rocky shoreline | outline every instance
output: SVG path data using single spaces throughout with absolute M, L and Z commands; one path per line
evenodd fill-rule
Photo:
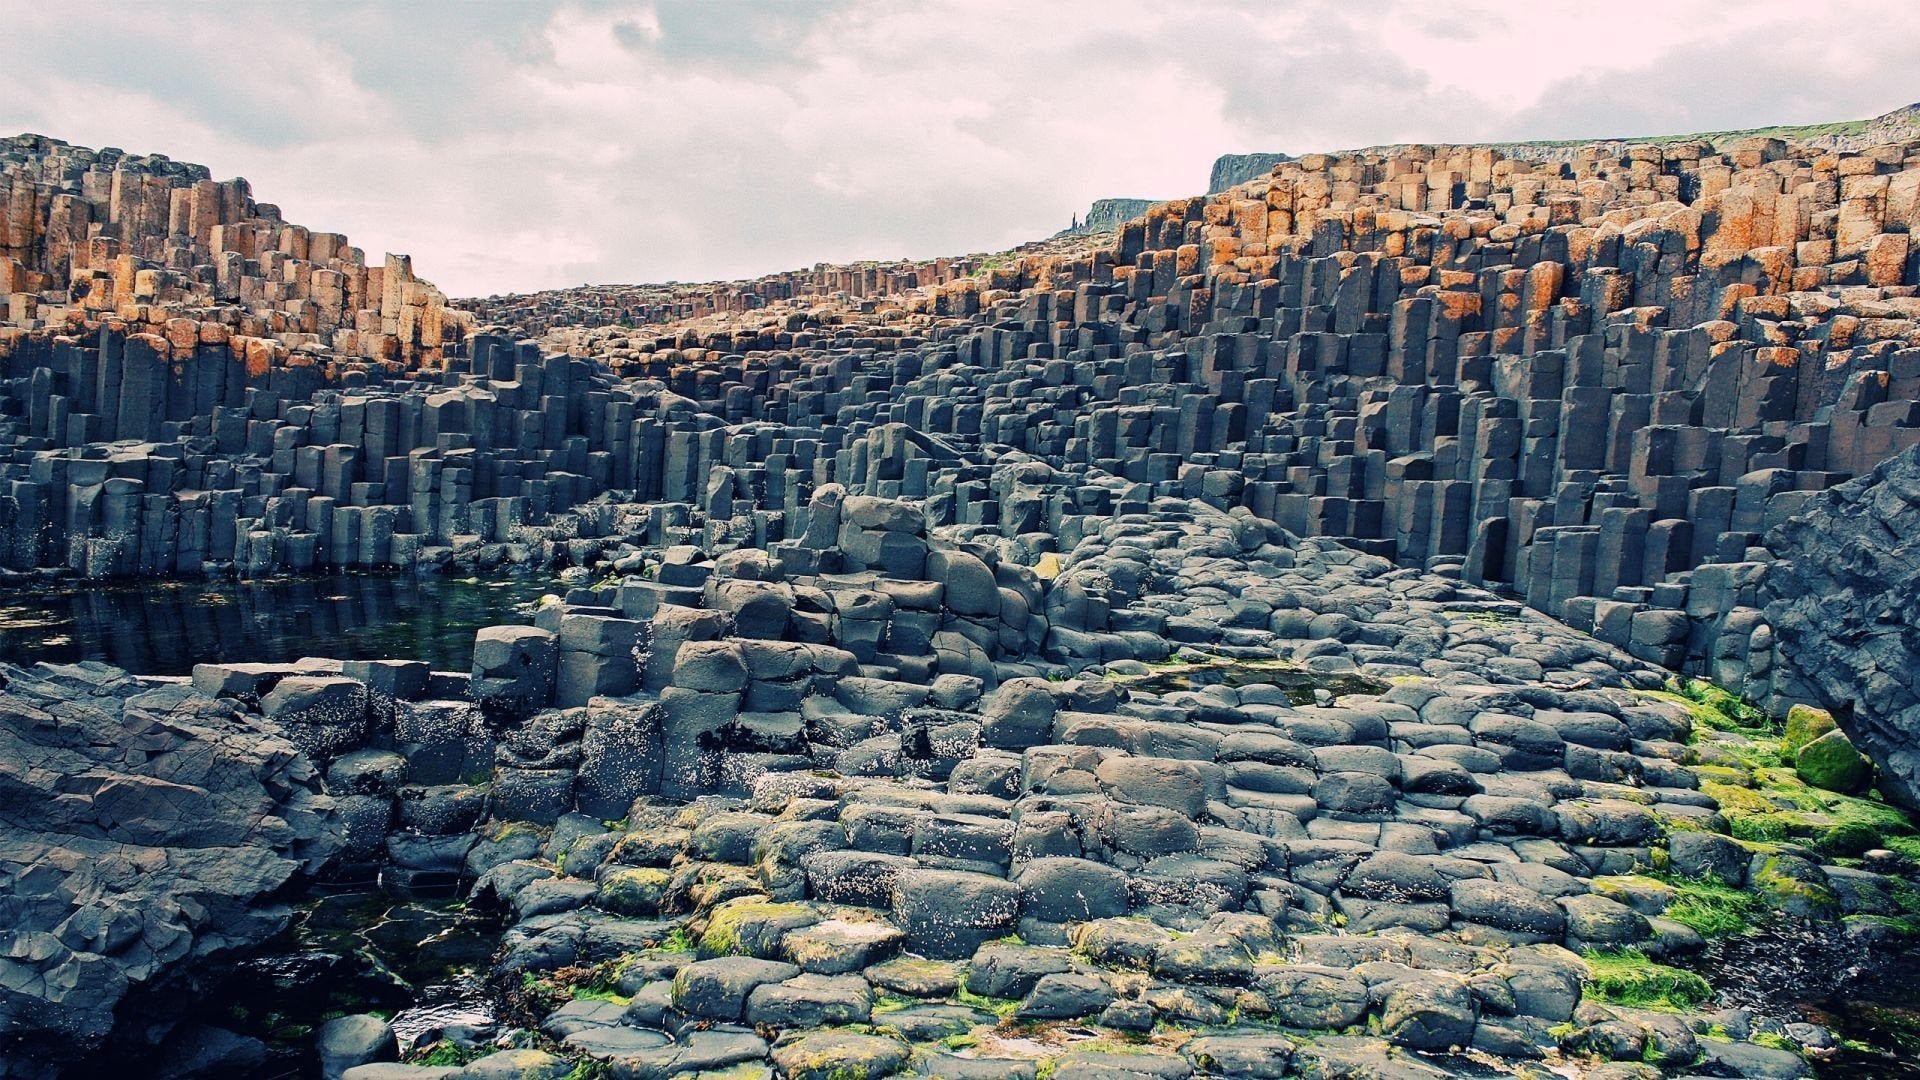
M 386 1020 L 357 1013 L 316 1025 L 317 1068 L 348 1077 L 667 1076 L 727 1069 L 800 1077 L 881 1076 L 1529 1075 L 1535 1061 L 1572 1076 L 1797 1075 L 1840 1049 L 1832 1031 L 1783 1016 L 1716 1007 L 1691 958 L 1781 913 L 1830 925 L 1860 955 L 1894 947 L 1916 915 L 1912 860 L 1878 844 L 1912 835 L 1897 810 L 1837 793 L 1826 814 L 1745 807 L 1732 793 L 1817 796 L 1725 700 L 1669 694 L 1665 673 L 1484 591 L 1205 506 L 1168 501 L 1090 532 L 1059 558 L 1052 580 L 926 525 L 916 504 L 821 491 L 814 521 L 838 523 L 806 560 L 632 545 L 635 572 L 554 598 L 528 626 L 482 630 L 468 674 L 400 662 L 203 665 L 190 680 L 132 680 L 96 667 L 5 671 L 8 716 L 167 718 L 137 762 L 122 758 L 133 798 L 89 800 L 91 819 L 42 825 L 84 860 L 101 818 L 186 867 L 153 820 L 178 806 L 174 784 L 220 792 L 217 804 L 187 806 L 196 839 L 284 853 L 243 919 L 178 928 L 191 946 L 141 968 L 150 929 L 76 939 L 59 929 L 126 917 L 77 865 L 58 890 L 70 910 L 40 916 L 64 951 L 9 959 L 9 1075 L 31 1076 L 102 1044 L 106 1028 L 42 1030 L 27 1002 L 80 960 L 147 990 L 218 969 L 221 955 L 274 940 L 295 878 L 359 876 L 401 896 L 458 894 L 502 934 L 485 976 L 501 1008 L 496 1027 L 435 1030 L 400 1056 Z M 1005 640 L 1014 603 L 1072 622 L 1064 604 L 1102 604 L 1108 626 L 1163 619 L 1160 633 L 1083 630 L 1110 660 L 1060 662 Z M 213 836 L 207 817 L 244 801 L 208 778 L 258 777 L 267 752 L 281 830 Z M 200 1068 L 262 1058 L 256 1035 L 192 1028 Z M 238 725 L 220 739 L 182 719 Z M 1884 815 L 1861 835 L 1855 803 Z M 887 568 L 907 546 L 919 573 Z M 906 647 L 917 621 L 939 629 Z
M 1913 1010 L 1883 994 L 1849 1019 L 1850 983 L 1896 984 L 1920 927 L 1914 768 L 1913 534 L 1920 467 L 1920 143 L 1832 150 L 1771 139 L 1588 147 L 1532 162 L 1469 146 L 1303 156 L 1217 195 L 1157 204 L 1100 242 L 1068 237 L 1000 258 L 852 264 L 703 286 L 608 286 L 449 304 L 399 256 L 379 265 L 194 166 L 23 136 L 0 145 L 7 214 L 0 236 L 0 566 L 23 580 L 542 567 L 563 583 L 522 625 L 484 626 L 462 671 L 402 658 L 199 663 L 187 677 L 136 677 L 95 663 L 0 670 L 0 1077 L 318 1075 L 352 1080 L 973 1077 L 1786 1077 L 1903 1067 Z

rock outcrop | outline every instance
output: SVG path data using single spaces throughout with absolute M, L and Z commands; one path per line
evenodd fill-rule
M 1222 155 L 1214 161 L 1209 174 L 1208 194 L 1218 194 L 1237 186 L 1269 175 L 1274 168 L 1294 159 L 1292 155 L 1281 153 L 1247 153 Z
M 737 428 L 707 444 L 741 482 L 724 485 L 729 514 L 764 511 L 799 529 L 806 454 L 833 453 L 829 478 L 851 486 L 896 476 L 839 456 L 855 425 L 895 421 L 964 449 L 1007 447 L 1077 474 L 1124 476 L 1138 497 L 1175 493 L 1250 510 L 1300 535 L 1318 535 L 1495 588 L 1652 662 L 1710 679 L 1752 699 L 1788 705 L 1758 599 L 1766 530 L 1813 496 L 1920 440 L 1911 412 L 1920 387 L 1916 253 L 1909 242 L 1920 185 L 1912 144 L 1835 155 L 1759 137 L 1716 153 L 1703 141 L 1582 150 L 1563 163 L 1512 162 L 1485 148 L 1418 148 L 1390 154 L 1310 155 L 1220 196 L 1163 203 L 1121 229 L 1112 248 L 1075 257 L 1031 257 L 865 310 L 827 298 L 697 319 L 659 330 L 575 331 L 555 343 L 625 374 L 653 378 L 741 423 L 764 420 L 801 431 L 777 507 L 758 494 L 756 455 Z M 1066 485 L 1040 496 L 1048 529 L 1088 511 Z M 892 388 L 894 403 L 850 401 L 853 386 Z M 902 471 L 900 492 L 917 497 L 936 488 Z
M 177 365 L 218 366 L 196 355 L 210 345 L 228 352 L 254 375 L 280 365 L 434 364 L 445 340 L 459 340 L 465 323 L 435 288 L 413 275 L 409 257 L 389 255 L 382 266 L 370 266 L 342 234 L 318 232 L 283 221 L 276 206 L 255 202 L 245 179 L 214 181 L 204 166 L 109 148 L 96 151 L 32 134 L 0 140 L 0 296 L 6 296 L 8 333 L 0 333 L 0 354 L 10 350 L 22 329 L 87 334 L 108 321 L 155 339 L 155 348 Z M 167 412 L 164 404 L 129 399 L 127 413 Z M 109 428 L 92 438 L 128 437 Z
M 509 924 L 489 974 L 513 1033 L 444 1032 L 463 1079 L 592 1071 L 647 1077 L 758 1067 L 788 1078 L 859 1074 L 1052 1075 L 1438 1075 L 1457 1052 L 1510 1076 L 1547 1057 L 1556 1067 L 1798 1077 L 1834 1036 L 1702 1009 L 1710 988 L 1686 969 L 1731 922 L 1792 919 L 1864 956 L 1911 930 L 1910 821 L 1861 795 L 1869 774 L 1843 733 L 1800 718 L 1787 760 L 1744 711 L 1662 692 L 1676 670 L 1779 704 L 1877 677 L 1818 642 L 1789 666 L 1762 589 L 1836 645 L 1877 617 L 1866 571 L 1902 583 L 1882 518 L 1905 509 L 1902 452 L 1920 445 L 1919 143 L 1837 153 L 1761 138 L 1586 149 L 1543 163 L 1464 146 L 1302 157 L 1221 194 L 1157 204 L 1097 245 L 1073 239 L 996 259 L 822 267 L 738 283 L 575 290 L 477 303 L 487 329 L 421 363 L 273 367 L 179 390 L 140 333 L 15 334 L 0 425 L 0 533 L 9 567 L 98 575 L 522 561 L 560 569 L 566 588 L 523 624 L 482 629 L 463 673 L 406 660 L 199 665 L 191 683 L 133 696 L 117 716 L 236 709 L 286 753 L 256 817 L 261 911 L 323 851 L 310 767 L 339 818 L 341 860 L 404 895 L 456 889 Z M 53 812 L 120 815 L 98 751 L 22 774 Z M 1814 558 L 1837 537 L 1835 619 L 1804 612 L 1766 538 Z M 388 1032 L 359 1016 L 319 1033 L 329 1063 L 383 1055 Z M 1893 776 L 1901 766 L 1845 709 L 1841 721 Z M 445 1076 L 373 1061 L 349 1078 Z M 1063 1041 L 1011 1039 L 1002 1019 Z M 26 873 L 4 895 L 39 896 Z
M 309 760 L 269 726 L 246 722 L 231 705 L 197 695 L 184 685 L 144 685 L 116 669 L 92 664 L 24 670 L 0 663 L 0 948 L 0 1077 L 44 1077 L 100 1051 L 116 1031 L 123 1002 L 140 1000 L 156 1029 L 128 1037 L 164 1033 L 168 998 L 221 961 L 236 959 L 285 929 L 291 912 L 285 903 L 341 849 L 335 810 Z
M 468 679 L 407 664 L 203 665 L 194 684 L 304 729 L 318 716 L 337 740 L 305 739 L 358 827 L 349 847 L 401 890 L 454 882 L 509 923 L 491 978 L 551 1049 L 482 1056 L 460 1076 L 563 1075 L 576 1062 L 617 1075 L 670 1076 L 765 1062 L 780 1076 L 892 1075 L 917 1060 L 932 1075 L 1112 1074 L 1171 1076 L 1320 1075 L 1328 1061 L 1352 1075 L 1432 1076 L 1470 1047 L 1478 1070 L 1517 1076 L 1542 1056 L 1576 1075 L 1614 1076 L 1593 1059 L 1629 1060 L 1680 1076 L 1705 1056 L 1731 1076 L 1805 1076 L 1791 1045 L 1825 1046 L 1820 1029 L 1748 1043 L 1724 1035 L 1742 1016 L 1695 1011 L 1706 991 L 1683 968 L 1724 925 L 1702 919 L 1700 892 L 1825 925 L 1862 956 L 1881 948 L 1906 886 L 1889 852 L 1844 866 L 1806 845 L 1744 845 L 1726 835 L 1749 771 L 1729 734 L 1697 725 L 1698 708 L 1655 693 L 1661 671 L 1507 600 L 1322 539 L 1298 539 L 1248 513 L 1175 498 L 1083 525 L 1066 550 L 1027 568 L 1012 545 L 928 522 L 925 504 L 824 488 L 816 493 L 803 538 L 719 554 L 632 537 L 629 572 L 541 607 L 533 625 L 482 630 Z M 1680 988 L 1664 1012 L 1616 1001 L 1608 965 Z M 1033 463 L 1003 462 L 1000 491 Z M 457 1035 L 451 1049 L 477 1055 L 490 1047 Z M 422 1065 L 373 1075 L 428 1078 Z
M 1102 234 L 1114 231 L 1123 223 L 1145 213 L 1157 200 L 1128 198 L 1111 198 L 1095 200 L 1085 215 L 1077 218 L 1070 228 L 1061 232 L 1058 236 Z
M 1879 465 L 1869 474 L 1827 491 L 1770 531 L 1767 545 L 1780 559 L 1769 566 L 1762 584 L 1766 613 L 1784 669 L 1804 685 L 1797 696 L 1827 703 L 1847 736 L 1879 764 L 1881 790 L 1912 808 L 1920 809 L 1920 611 L 1913 602 L 1920 589 L 1920 451 L 1908 451 Z

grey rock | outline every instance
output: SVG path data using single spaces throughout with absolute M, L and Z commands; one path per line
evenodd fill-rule
M 731 956 L 695 962 L 680 969 L 673 979 L 673 1004 L 692 1015 L 717 1020 L 738 1021 L 743 1018 L 748 1000 L 753 991 L 762 985 L 783 982 L 800 974 L 800 969 L 791 964 L 740 956 Z

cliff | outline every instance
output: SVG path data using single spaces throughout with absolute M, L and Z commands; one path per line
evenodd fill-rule
M 1266 175 L 1275 167 L 1294 159 L 1291 155 L 1280 153 L 1225 154 L 1216 159 L 1210 170 L 1207 194 L 1216 194 Z

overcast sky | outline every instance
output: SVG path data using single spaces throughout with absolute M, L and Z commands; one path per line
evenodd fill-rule
M 243 175 L 293 222 L 346 234 L 369 253 L 410 252 L 418 272 L 456 296 L 590 283 L 733 278 L 828 261 L 989 251 L 1054 232 L 1099 196 L 1175 197 L 1204 190 L 1211 160 L 1222 152 L 1327 150 L 1382 143 L 1628 136 L 1870 117 L 1920 98 L 1920 4 L 1914 1 L 1698 0 L 1337 0 L 1241 4 L 1198 0 L 921 3 L 895 0 L 771 3 L 670 0 L 611 3 L 86 5 L 0 0 L 0 134 L 24 131 L 204 163 L 219 177 Z

